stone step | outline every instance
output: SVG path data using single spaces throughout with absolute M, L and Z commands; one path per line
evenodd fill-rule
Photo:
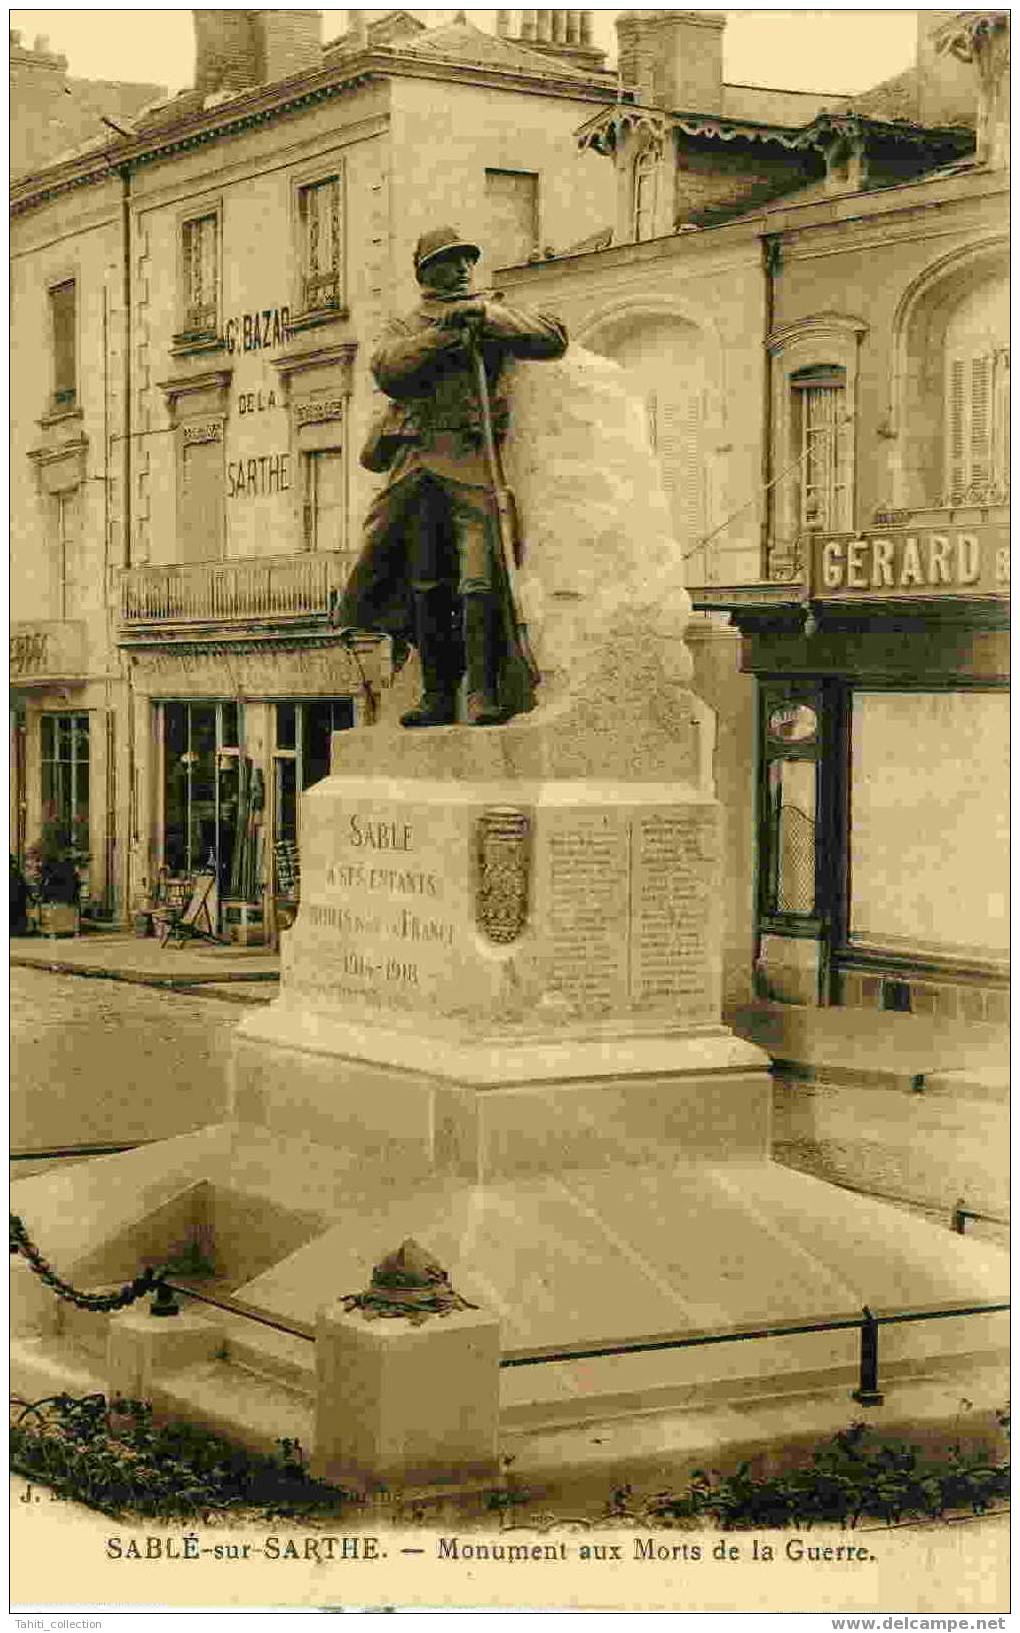
M 725 1017 L 738 1035 L 766 1050 L 775 1063 L 803 1079 L 905 1088 L 927 1087 L 932 1077 L 950 1073 L 964 1073 L 963 1082 L 997 1082 L 1001 1073 L 1008 1070 L 1009 1040 L 1007 1029 L 985 1023 L 951 1022 L 932 1017 L 868 1009 L 835 1006 L 826 1008 L 759 1003 L 740 1007 Z
M 298 1393 L 314 1397 L 315 1387 L 315 1343 L 309 1339 L 282 1332 L 233 1313 L 217 1311 L 217 1324 L 221 1326 L 225 1356 L 231 1365 L 267 1380 L 279 1382 Z
M 278 1442 L 283 1439 L 298 1440 L 307 1457 L 313 1447 L 315 1400 L 303 1391 L 232 1360 L 214 1359 L 193 1364 L 171 1375 L 162 1375 L 154 1382 L 151 1401 L 158 1415 L 178 1418 L 257 1451 L 271 1454 L 279 1449 Z

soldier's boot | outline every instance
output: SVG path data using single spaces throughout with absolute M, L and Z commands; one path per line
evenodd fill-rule
M 408 728 L 422 728 L 453 724 L 456 718 L 456 693 L 462 667 L 458 637 L 454 627 L 454 596 L 451 586 L 440 584 L 414 592 L 415 639 L 422 673 L 422 695 L 418 704 L 400 717 L 401 725 Z
M 467 682 L 466 716 L 468 725 L 479 726 L 502 724 L 510 715 L 511 711 L 500 702 L 498 694 L 499 640 L 499 614 L 489 594 L 470 594 L 463 597 L 464 640 Z

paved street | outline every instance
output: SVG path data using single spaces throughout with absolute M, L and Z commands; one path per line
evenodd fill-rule
M 224 1109 L 226 1063 L 231 1033 L 246 1012 L 240 1005 L 124 983 L 15 968 L 11 972 L 11 1150 L 16 1153 L 87 1144 L 141 1141 L 169 1137 L 218 1118 Z M 17 1173 L 27 1172 L 28 1164 L 17 1164 Z

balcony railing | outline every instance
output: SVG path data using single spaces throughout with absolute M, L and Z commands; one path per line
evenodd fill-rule
M 344 586 L 353 558 L 343 551 L 275 557 L 137 567 L 122 572 L 120 583 L 120 622 L 128 630 L 143 626 L 178 624 L 236 624 L 257 621 L 274 622 L 326 617 L 331 594 Z
M 50 621 L 12 623 L 10 634 L 10 684 L 19 686 L 44 684 L 53 681 L 82 679 L 85 675 L 85 624 L 75 620 L 54 620 Z

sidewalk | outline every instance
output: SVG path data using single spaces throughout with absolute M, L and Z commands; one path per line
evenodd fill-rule
M 75 937 L 29 936 L 10 939 L 10 965 L 171 988 L 189 988 L 197 985 L 279 981 L 280 955 L 263 948 L 251 948 L 195 942 L 179 946 L 161 947 L 155 938 L 139 938 L 127 932 L 115 930 L 92 930 Z
M 920 1015 L 847 1007 L 818 1008 L 755 1002 L 735 1009 L 724 1017 L 738 1035 L 768 1051 L 781 1075 L 788 1072 L 802 1082 L 817 1080 L 833 1085 L 869 1086 L 921 1092 L 944 1089 L 1001 1097 L 1009 1090 L 1009 1033 L 1006 1027 L 986 1022 L 953 1022 Z

